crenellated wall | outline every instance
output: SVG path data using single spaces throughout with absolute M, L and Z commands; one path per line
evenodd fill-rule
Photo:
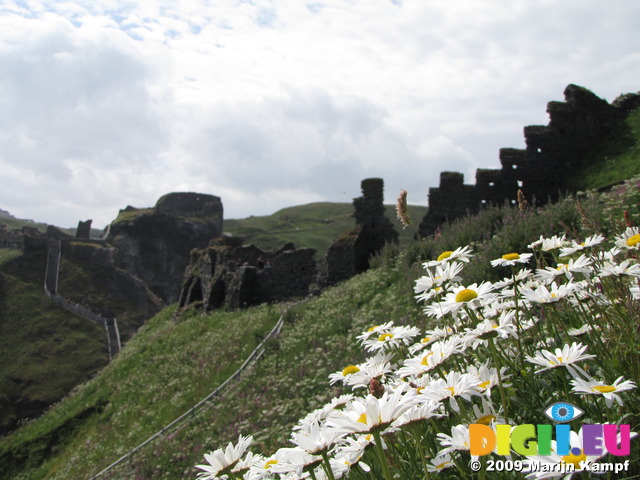
M 476 213 L 484 206 L 492 204 L 516 203 L 518 188 L 530 199 L 534 198 L 538 204 L 556 200 L 563 192 L 569 191 L 566 180 L 569 173 L 580 166 L 586 152 L 612 130 L 619 121 L 640 104 L 640 95 L 628 94 L 620 97 L 610 104 L 583 87 L 571 84 L 564 90 L 565 102 L 552 101 L 548 103 L 547 110 L 550 120 L 547 126 L 536 125 L 524 127 L 526 149 L 502 148 L 499 154 L 501 169 L 477 169 L 475 185 L 464 185 L 463 174 L 456 172 L 441 172 L 439 187 L 429 189 L 429 208 L 419 227 L 419 236 L 427 236 L 435 232 L 440 225 L 469 213 Z

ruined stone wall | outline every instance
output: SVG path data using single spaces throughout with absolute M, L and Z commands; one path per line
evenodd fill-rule
M 239 245 L 237 238 L 222 237 L 205 249 L 197 249 L 192 251 L 191 261 L 186 271 L 179 301 L 181 307 L 196 304 L 205 311 L 223 307 L 233 310 L 263 303 L 270 303 L 309 295 L 310 289 L 317 276 L 316 262 L 313 257 L 316 250 L 308 248 L 295 248 L 293 244 L 288 244 L 276 250 L 262 250 L 254 245 Z
M 469 213 L 476 213 L 484 206 L 492 204 L 516 203 L 518 188 L 530 199 L 534 197 L 539 204 L 555 200 L 568 189 L 566 179 L 569 172 L 580 166 L 586 152 L 610 132 L 627 113 L 640 105 L 640 95 L 623 95 L 610 104 L 583 87 L 568 85 L 564 92 L 565 102 L 548 102 L 547 109 L 550 120 L 547 126 L 528 126 L 524 128 L 526 149 L 502 148 L 499 154 L 501 169 L 477 169 L 475 185 L 464 185 L 462 173 L 452 172 L 441 172 L 439 187 L 429 189 L 429 208 L 419 227 L 419 235 L 424 236 L 433 234 L 440 225 Z
M 369 268 L 369 262 L 372 256 L 380 251 L 388 243 L 398 243 L 398 234 L 390 221 L 386 216 L 383 202 L 384 194 L 384 181 L 380 178 L 369 178 L 361 182 L 362 196 L 354 199 L 353 203 L 355 211 L 356 226 L 339 237 L 330 247 L 321 267 L 320 276 L 320 283 L 333 284 L 365 271 Z

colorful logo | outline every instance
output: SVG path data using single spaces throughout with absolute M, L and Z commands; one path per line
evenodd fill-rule
M 602 424 L 583 424 L 582 429 L 582 449 L 576 448 L 571 448 L 570 440 L 571 434 L 571 426 L 565 423 L 579 418 L 584 412 L 579 408 L 567 402 L 557 402 L 546 408 L 544 414 L 557 424 L 525 424 L 516 426 L 505 424 L 496 424 L 495 428 L 482 424 L 469 424 L 470 454 L 474 456 L 484 456 L 493 452 L 499 455 L 510 455 L 513 451 L 524 456 L 546 456 L 552 454 L 552 441 L 556 440 L 555 453 L 561 456 L 570 455 L 590 455 L 599 456 L 609 453 L 615 456 L 626 456 L 630 454 L 630 442 L 631 434 L 630 425 Z

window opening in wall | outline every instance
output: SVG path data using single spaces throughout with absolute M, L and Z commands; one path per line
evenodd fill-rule
M 523 185 L 523 181 L 521 180 L 517 180 L 517 184 L 519 188 L 520 186 L 520 189 Z
M 491 187 L 495 186 L 495 183 L 493 182 L 489 182 L 489 184 L 487 184 Z

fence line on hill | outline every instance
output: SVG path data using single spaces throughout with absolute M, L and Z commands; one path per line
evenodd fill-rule
M 250 354 L 239 368 L 232 374 L 221 384 L 194 406 L 150 437 L 140 444 L 126 453 L 117 460 L 98 473 L 92 476 L 89 480 L 94 480 L 126 460 L 136 452 L 163 435 L 181 423 L 186 419 L 192 417 L 207 404 L 211 400 L 221 392 L 232 382 L 237 379 L 240 375 L 254 363 L 262 357 L 266 350 L 266 343 L 279 335 L 283 325 L 285 316 L 291 307 L 305 301 L 304 300 L 290 305 L 281 315 L 273 328 Z
M 47 243 L 47 260 L 45 274 L 44 293 L 53 301 L 68 311 L 88 320 L 92 321 L 105 328 L 107 339 L 109 358 L 110 361 L 121 349 L 121 343 L 118 325 L 116 318 L 104 317 L 77 303 L 75 303 L 65 297 L 58 292 L 58 284 L 61 253 L 61 240 L 50 239 Z

